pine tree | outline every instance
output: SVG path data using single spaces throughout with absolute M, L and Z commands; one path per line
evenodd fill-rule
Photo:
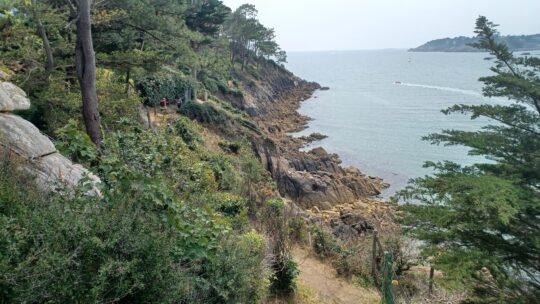
M 476 105 L 456 105 L 442 112 L 448 114 L 458 113 L 470 115 L 472 119 L 487 118 L 494 122 L 477 131 L 446 130 L 439 134 L 433 134 L 424 138 L 436 144 L 469 146 L 471 155 L 484 156 L 491 161 L 468 166 L 450 162 L 430 163 L 425 165 L 435 169 L 435 175 L 416 179 L 396 197 L 409 203 L 403 206 L 403 224 L 412 235 L 424 243 L 423 254 L 433 258 L 436 267 L 444 271 L 448 278 L 458 280 L 473 287 L 475 296 L 469 301 L 477 303 L 531 303 L 540 298 L 540 59 L 533 57 L 515 57 L 504 44 L 497 42 L 497 26 L 481 15 L 477 20 L 475 32 L 480 40 L 472 46 L 488 51 L 496 57 L 495 66 L 491 68 L 493 75 L 479 79 L 484 85 L 483 94 L 488 97 L 506 97 L 511 102 Z

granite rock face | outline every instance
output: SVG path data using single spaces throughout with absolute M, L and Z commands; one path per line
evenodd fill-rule
M 25 110 L 30 108 L 30 102 L 23 90 L 13 84 L 9 82 L 0 82 L 0 112 L 11 112 L 17 110 Z
M 328 210 L 336 205 L 355 201 L 362 198 L 378 195 L 384 186 L 381 180 L 363 175 L 358 169 L 351 167 L 345 168 L 341 167 L 339 158 L 334 154 L 328 154 L 324 149 L 320 148 L 309 152 L 295 151 L 278 152 L 279 148 L 266 144 L 255 145 L 255 150 L 262 160 L 264 165 L 272 174 L 282 195 L 291 199 L 306 209 L 316 207 L 322 210 Z
M 51 154 L 56 152 L 56 149 L 53 143 L 45 136 L 31 123 L 16 115 L 4 113 L 0 113 L 0 141 L 5 148 L 9 149 L 27 159 L 34 159 L 42 156 Z
M 16 165 L 18 169 L 27 172 L 36 179 L 37 184 L 46 190 L 54 190 L 58 188 L 72 188 L 78 185 L 82 179 L 86 178 L 92 185 L 89 195 L 102 195 L 97 187 L 101 180 L 79 165 L 75 164 L 65 157 L 58 153 L 54 145 L 48 137 L 44 135 L 31 123 L 16 115 L 9 113 L 14 110 L 21 110 L 30 108 L 30 103 L 24 91 L 10 83 L 0 81 L 0 153 L 10 155 L 17 159 Z

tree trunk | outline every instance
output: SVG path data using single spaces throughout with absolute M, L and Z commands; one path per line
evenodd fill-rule
M 197 93 L 198 95 L 197 89 L 197 85 L 198 71 L 196 68 L 192 68 L 191 72 L 193 81 L 192 96 L 192 100 L 195 101 L 197 100 Z
M 131 73 L 131 70 L 128 66 L 126 73 L 126 87 L 125 92 L 127 97 L 129 98 L 131 91 L 130 77 Z
M 190 101 L 191 101 L 190 89 L 189 88 L 185 90 L 184 93 L 184 102 L 186 103 Z
M 78 0 L 77 38 L 75 51 L 76 59 L 76 66 L 77 74 L 81 90 L 83 107 L 83 116 L 87 133 L 92 141 L 99 149 L 101 145 L 100 117 L 98 109 L 98 101 L 96 89 L 96 63 L 92 40 L 91 25 L 91 20 L 90 13 L 92 0 Z
M 32 13 L 36 23 L 38 32 L 42 40 L 43 44 L 43 48 L 47 58 L 46 68 L 49 72 L 54 68 L 54 59 L 52 51 L 47 34 L 40 17 L 38 12 L 37 5 L 37 0 L 32 0 Z

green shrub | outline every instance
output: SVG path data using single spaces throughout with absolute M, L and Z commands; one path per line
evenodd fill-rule
M 329 232 L 322 228 L 314 226 L 313 229 L 313 248 L 316 253 L 322 257 L 328 257 L 336 254 L 340 254 L 342 251 L 341 245 L 340 245 L 338 240 Z
M 175 230 L 163 225 L 159 215 L 142 211 L 140 206 L 127 196 L 108 198 L 108 205 L 91 198 L 75 198 L 67 201 L 59 195 L 38 192 L 28 176 L 12 175 L 14 171 L 4 163 L 0 177 L 0 280 L 0 303 L 57 303 L 152 302 L 159 298 L 161 303 L 175 303 L 177 299 L 182 297 L 187 271 L 175 257 L 176 245 Z M 7 169 L 11 174 L 5 174 Z
M 176 97 L 184 98 L 186 90 L 190 90 L 193 92 L 195 85 L 188 77 L 184 77 L 180 75 L 168 73 L 158 73 L 141 79 L 136 82 L 136 87 L 144 99 L 145 104 L 150 105 L 158 105 L 160 100 L 165 97 L 170 101 L 174 101 Z
M 288 294 L 294 292 L 296 288 L 296 284 L 295 279 L 299 273 L 297 265 L 290 255 L 290 244 L 287 220 L 285 209 L 285 202 L 281 199 L 268 199 L 265 203 L 259 215 L 259 219 L 264 225 L 265 232 L 267 233 L 272 241 L 273 249 L 272 247 L 273 257 L 272 266 L 273 274 L 271 278 L 271 290 L 277 294 Z
M 181 117 L 176 120 L 174 127 L 177 133 L 191 150 L 195 150 L 200 143 L 202 143 L 202 139 L 198 132 L 191 121 L 185 117 Z
M 234 154 L 238 154 L 242 148 L 242 143 L 238 142 L 239 141 L 231 142 L 227 141 L 225 142 L 220 142 L 219 144 L 220 148 L 227 152 L 233 153 Z
M 274 274 L 271 279 L 271 286 L 274 293 L 281 294 L 288 294 L 296 292 L 296 278 L 300 272 L 298 268 L 298 264 L 289 256 L 285 256 L 283 261 L 278 262 L 274 264 Z
M 194 206 L 192 202 L 182 202 L 170 195 L 164 184 L 139 175 L 122 174 L 115 184 L 117 188 L 104 190 L 104 198 L 66 197 L 52 193 L 43 193 L 36 190 L 30 177 L 11 173 L 17 172 L 3 162 L 0 171 L 0 303 L 27 302 L 36 303 L 107 302 L 142 303 L 155 302 L 158 298 L 160 303 L 256 303 L 263 298 L 268 286 L 267 272 L 264 265 L 266 246 L 263 238 L 254 232 L 237 235 L 232 232 L 230 221 L 209 209 Z M 220 208 L 228 215 L 247 220 L 242 210 L 242 199 L 233 195 L 225 195 L 218 200 Z
M 300 244 L 304 244 L 308 242 L 308 231 L 306 223 L 304 219 L 300 217 L 295 217 L 291 219 L 288 222 L 290 234 L 291 241 L 292 240 Z
M 56 139 L 55 144 L 58 150 L 73 161 L 77 163 L 89 164 L 97 158 L 97 149 L 85 131 L 81 129 L 78 122 L 71 118 L 65 126 L 55 131 Z
M 215 154 L 202 157 L 208 164 L 214 173 L 216 181 L 218 182 L 220 190 L 231 191 L 236 190 L 237 186 L 239 183 L 237 173 L 237 169 L 233 165 L 231 158 L 221 154 Z
M 183 105 L 180 110 L 180 113 L 190 118 L 198 121 L 201 123 L 205 123 L 214 125 L 222 128 L 227 126 L 231 124 L 231 119 L 227 113 L 223 110 L 209 103 L 188 102 Z
M 243 235 L 225 240 L 220 250 L 220 254 L 215 255 L 203 268 L 207 276 L 203 285 L 207 288 L 205 292 L 201 294 L 199 303 L 259 303 L 266 295 L 269 285 L 268 272 L 265 268 L 266 245 L 263 237 L 254 231 L 252 231 Z
M 235 195 L 227 194 L 222 194 L 222 198 L 219 202 L 219 205 L 217 210 L 228 216 L 232 216 L 233 217 L 241 214 L 246 207 L 246 203 L 245 199 Z

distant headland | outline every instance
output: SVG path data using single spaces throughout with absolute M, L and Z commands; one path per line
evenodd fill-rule
M 476 42 L 478 38 L 474 38 L 461 36 L 460 37 L 439 39 L 430 41 L 416 48 L 408 49 L 412 52 L 479 52 L 479 50 L 472 47 L 470 44 Z M 498 40 L 507 44 L 512 51 L 529 51 L 540 50 L 540 34 L 536 34 L 534 35 L 521 35 L 499 36 Z

